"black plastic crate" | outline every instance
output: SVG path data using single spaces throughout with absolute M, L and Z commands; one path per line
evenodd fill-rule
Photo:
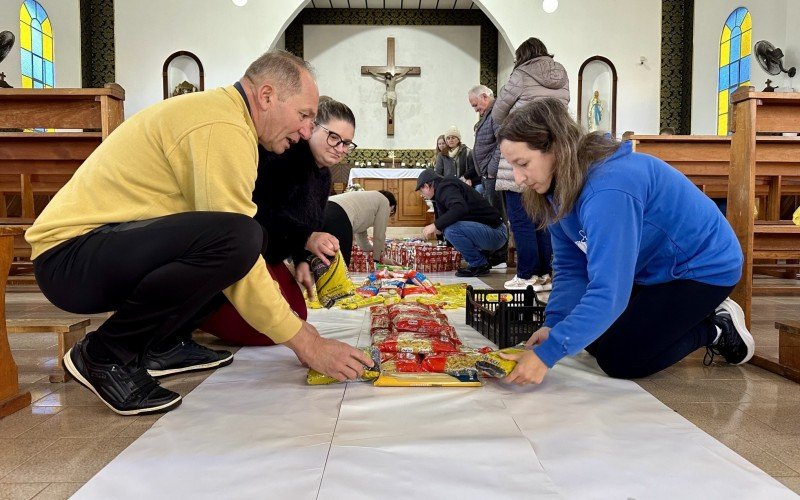
M 543 325 L 545 305 L 537 299 L 532 285 L 523 290 L 499 290 L 477 289 L 467 286 L 466 323 L 501 348 L 510 347 L 527 341 L 533 332 Z M 511 301 L 500 301 L 501 295 L 511 295 Z

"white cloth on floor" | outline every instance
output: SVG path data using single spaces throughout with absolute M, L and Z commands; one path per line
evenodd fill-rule
M 365 382 L 313 387 L 305 385 L 306 371 L 286 347 L 242 348 L 231 366 L 218 370 L 186 397 L 182 406 L 166 415 L 77 492 L 75 499 L 202 498 L 378 499 L 391 498 L 525 499 L 534 498 L 686 498 L 701 497 L 796 498 L 790 490 L 684 419 L 631 381 L 608 379 L 588 354 L 561 361 L 540 386 L 517 387 L 490 380 L 483 388 L 376 388 Z M 367 310 L 345 311 L 311 311 L 310 320 L 326 336 L 363 346 L 369 343 Z M 462 338 L 473 345 L 489 344 L 464 322 L 464 309 L 447 312 Z M 458 280 L 478 284 L 479 279 Z

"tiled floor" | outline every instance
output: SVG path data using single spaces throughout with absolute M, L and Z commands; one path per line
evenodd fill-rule
M 122 417 L 112 413 L 90 393 L 73 381 L 63 384 L 49 384 L 46 372 L 54 365 L 55 336 L 46 334 L 11 334 L 10 339 L 13 353 L 19 366 L 22 389 L 31 391 L 34 402 L 31 406 L 0 420 L 0 499 L 46 499 L 67 498 L 153 424 L 160 416 Z M 750 365 L 736 367 L 718 364 L 706 368 L 702 363 L 702 352 L 698 351 L 683 361 L 659 374 L 639 381 L 640 385 L 668 406 L 796 492 L 800 493 L 800 385 Z M 774 319 L 800 319 L 800 298 L 760 297 L 754 300 L 753 330 L 759 345 L 777 345 Z M 7 313 L 10 318 L 64 315 L 37 293 L 17 293 L 12 288 L 7 295 Z M 164 386 L 185 395 L 200 383 L 208 373 L 165 378 Z M 484 280 L 492 287 L 498 287 L 511 276 L 495 272 Z M 203 334 L 197 339 L 208 346 L 216 343 L 213 337 Z M 96 316 L 92 319 L 95 327 L 104 317 Z

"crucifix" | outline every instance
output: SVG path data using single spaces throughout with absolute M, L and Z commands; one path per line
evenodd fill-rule
M 397 83 L 410 75 L 421 75 L 421 68 L 417 66 L 395 66 L 395 41 L 394 37 L 387 37 L 387 64 L 384 66 L 361 66 L 361 75 L 371 75 L 376 78 L 383 80 L 386 87 L 382 100 L 387 109 L 387 135 L 394 136 L 394 114 L 397 97 L 395 88 Z

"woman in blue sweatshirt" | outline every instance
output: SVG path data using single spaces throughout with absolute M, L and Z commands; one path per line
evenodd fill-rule
M 509 116 L 498 133 L 502 155 L 512 164 L 516 184 L 526 185 L 525 205 L 532 219 L 549 224 L 554 254 L 554 280 L 543 327 L 532 335 L 527 345 L 533 349 L 507 357 L 519 362 L 506 381 L 519 384 L 541 383 L 548 369 L 565 356 L 588 350 L 608 376 L 619 378 L 645 377 L 672 365 L 700 347 L 707 347 L 711 360 L 716 353 L 735 365 L 751 359 L 755 347 L 740 307 L 727 297 L 741 276 L 743 254 L 731 227 L 714 204 L 680 172 L 655 157 L 632 152 L 630 142 L 620 144 L 598 133 L 585 135 L 563 104 L 555 99 L 541 99 L 524 106 Z

